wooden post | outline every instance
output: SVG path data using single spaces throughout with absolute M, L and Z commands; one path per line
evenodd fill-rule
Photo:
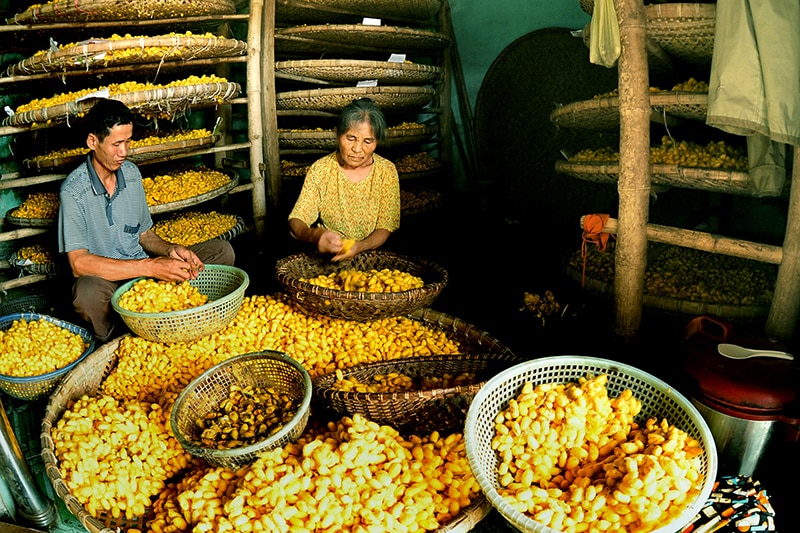
M 793 173 L 791 185 L 786 228 L 783 245 L 783 257 L 778 269 L 773 299 L 765 328 L 767 336 L 787 341 L 794 335 L 800 311 L 800 147 L 794 146 L 793 151 Z
M 619 24 L 621 52 L 618 63 L 620 114 L 620 167 L 618 187 L 619 201 L 619 225 L 616 249 L 614 292 L 616 333 L 626 342 L 631 340 L 638 332 L 641 323 L 647 248 L 646 227 L 649 211 L 650 181 L 650 116 L 648 59 L 646 51 L 646 21 L 643 0 L 614 0 Z
M 264 163 L 264 128 L 262 106 L 261 78 L 263 67 L 262 55 L 268 55 L 267 50 L 271 51 L 271 47 L 263 47 L 263 32 L 262 26 L 265 0 L 251 0 L 250 5 L 250 16 L 248 22 L 248 61 L 246 67 L 248 134 L 250 145 L 249 157 L 250 175 L 250 180 L 253 186 L 251 193 L 255 232 L 258 237 L 262 236 L 265 227 L 266 203 L 265 180 L 263 171 Z
M 263 129 L 266 134 L 264 142 L 264 167 L 267 184 L 266 190 L 270 207 L 278 208 L 280 198 L 281 188 L 280 153 L 278 145 L 275 75 L 275 56 L 274 51 L 275 29 L 275 2 L 267 0 L 264 12 L 264 19 L 262 33 L 261 78 L 263 109 L 263 113 L 260 118 L 263 122 Z

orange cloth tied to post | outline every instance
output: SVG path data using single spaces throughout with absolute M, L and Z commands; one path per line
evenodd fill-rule
M 600 252 L 604 252 L 611 234 L 602 232 L 606 223 L 611 216 L 607 214 L 590 214 L 584 216 L 581 254 L 583 262 L 582 281 L 582 288 L 585 284 L 585 274 L 587 258 L 587 244 L 591 243 L 595 244 Z

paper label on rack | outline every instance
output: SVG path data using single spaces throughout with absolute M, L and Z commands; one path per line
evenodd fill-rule
M 404 63 L 406 59 L 406 54 L 400 54 L 394 53 L 392 54 L 391 54 L 388 60 L 389 62 L 393 62 Z
M 76 102 L 92 98 L 109 98 L 109 89 L 105 88 L 94 92 L 81 97 L 76 100 Z
M 374 79 L 370 80 L 362 80 L 357 82 L 356 87 L 374 87 L 378 85 L 378 81 L 377 79 Z
M 4 110 L 9 117 L 14 116 L 15 114 L 13 110 L 10 106 L 6 105 L 5 107 L 4 105 Z
M 371 18 L 365 17 L 362 21 L 363 26 L 364 25 L 373 26 L 380 26 L 381 24 L 381 19 L 377 18 Z

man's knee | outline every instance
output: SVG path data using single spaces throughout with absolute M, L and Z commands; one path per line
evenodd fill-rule
M 235 252 L 230 242 L 220 239 L 214 239 L 190 247 L 204 264 L 216 264 L 232 266 L 235 260 Z

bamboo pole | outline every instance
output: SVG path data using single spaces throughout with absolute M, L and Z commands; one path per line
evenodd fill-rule
M 796 145 L 793 149 L 793 174 L 791 186 L 786 228 L 783 245 L 783 259 L 779 266 L 773 299 L 765 327 L 765 333 L 770 337 L 775 337 L 784 341 L 789 340 L 794 335 L 800 311 L 800 149 Z
M 48 276 L 41 274 L 34 274 L 32 275 L 28 275 L 10 280 L 2 282 L 0 282 L 0 291 L 6 291 L 11 289 L 36 283 L 44 280 L 48 278 Z
M 648 220 L 650 187 L 650 133 L 649 75 L 646 47 L 646 21 L 643 0 L 614 0 L 619 24 L 621 52 L 618 65 L 620 112 L 620 170 L 618 186 L 619 202 L 619 234 L 616 248 L 615 289 L 615 332 L 627 343 L 638 333 L 641 323 L 646 262 L 647 242 L 645 226 Z
M 438 105 L 443 111 L 439 118 L 439 130 L 441 143 L 440 150 L 440 158 L 445 166 L 449 169 L 453 170 L 453 124 L 452 99 L 450 95 L 451 89 L 451 71 L 453 60 L 453 49 L 449 48 L 442 56 L 442 74 L 438 84 L 438 88 L 436 92 Z M 442 32 L 452 33 L 451 17 L 449 3 L 445 0 L 439 12 L 439 20 Z
M 42 234 L 51 230 L 45 227 L 46 228 L 23 228 L 6 232 L 0 233 L 0 242 L 17 240 L 23 238 Z
M 264 17 L 264 0 L 251 0 L 250 5 L 250 15 L 248 23 L 248 61 L 246 67 L 246 88 L 248 104 L 247 110 L 248 122 L 248 138 L 250 142 L 249 156 L 250 180 L 252 185 L 251 198 L 254 223 L 258 238 L 262 235 L 265 226 L 266 204 L 265 182 L 263 172 L 264 150 L 263 145 L 264 141 L 262 115 L 261 77 L 262 73 L 262 25 Z
M 646 224 L 646 237 L 648 241 L 657 242 L 714 253 L 727 255 L 772 264 L 781 264 L 783 256 L 783 251 L 781 247 L 751 242 L 712 234 L 704 232 L 651 224 Z M 609 217 L 601 233 L 616 234 L 618 229 L 618 220 Z M 581 217 L 581 228 L 584 224 L 584 217 Z
M 280 157 L 278 138 L 278 129 L 276 105 L 275 58 L 274 48 L 275 42 L 275 2 L 267 1 L 264 13 L 262 30 L 261 83 L 263 94 L 262 98 L 263 104 L 261 118 L 263 131 L 268 133 L 264 140 L 264 175 L 266 182 L 265 197 L 269 206 L 276 209 L 279 205 L 281 190 L 281 180 Z

